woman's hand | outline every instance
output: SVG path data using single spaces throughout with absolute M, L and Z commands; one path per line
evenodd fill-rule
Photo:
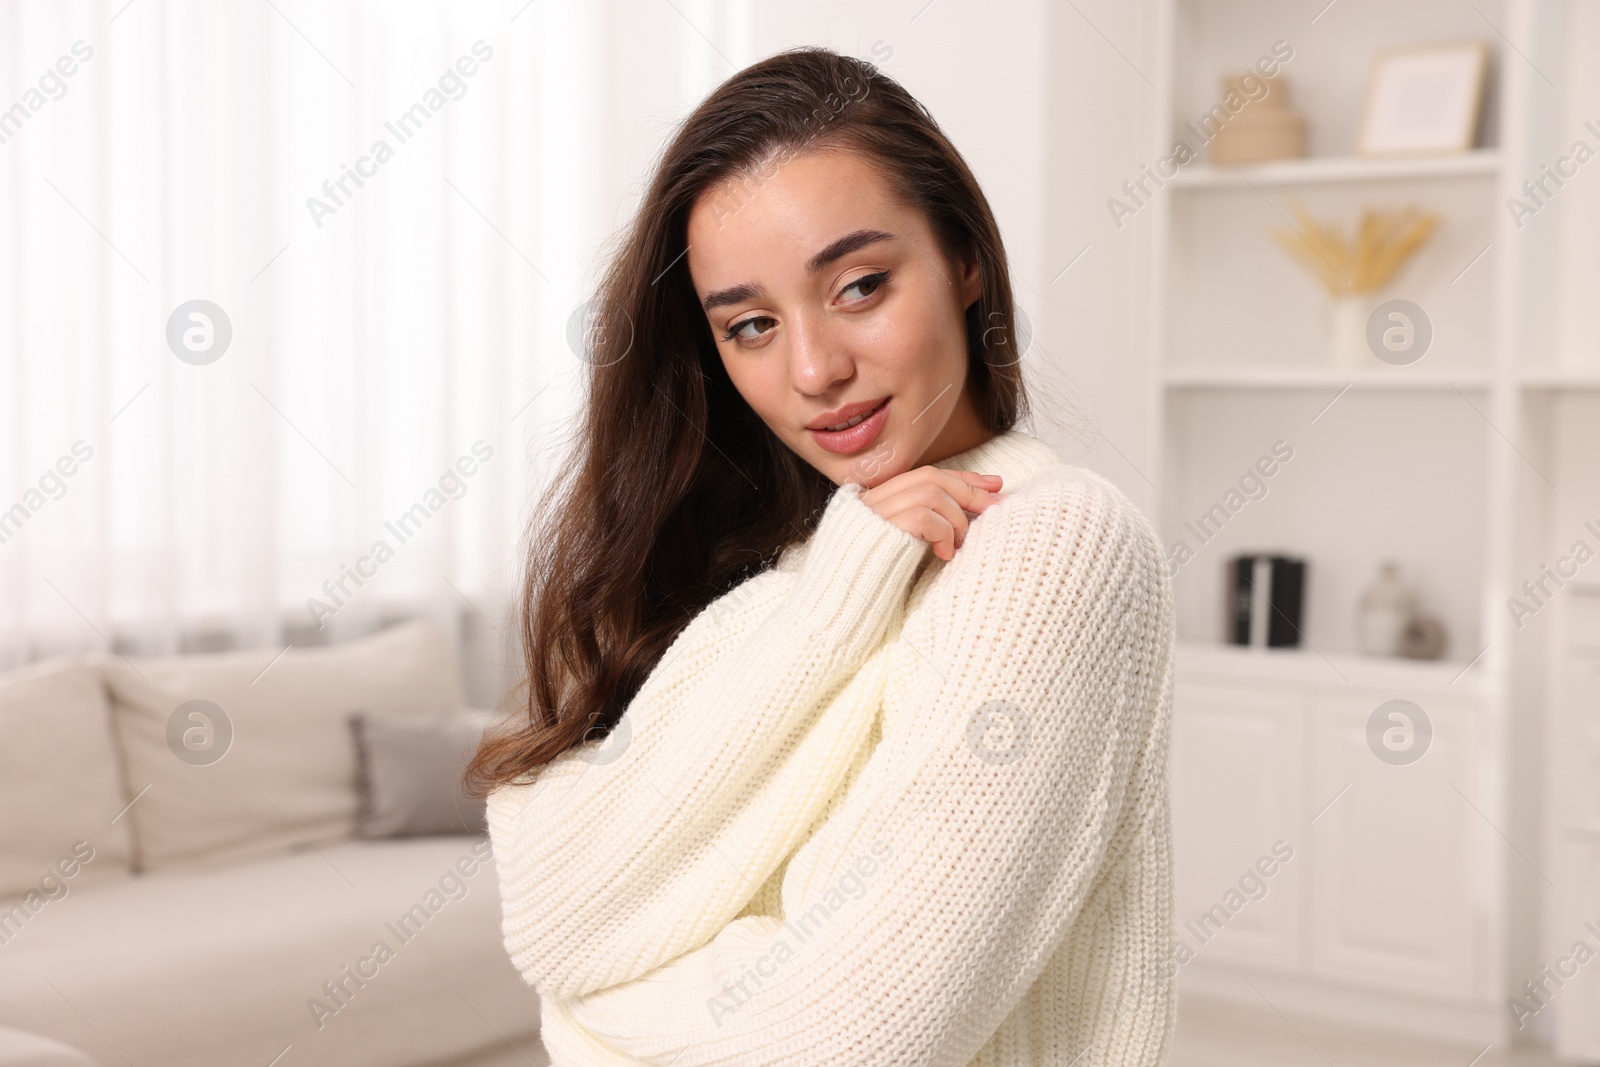
M 925 465 L 899 474 L 860 494 L 860 499 L 882 517 L 909 533 L 931 544 L 935 555 L 948 563 L 964 539 L 969 523 L 967 513 L 980 514 L 999 500 L 1000 477 Z

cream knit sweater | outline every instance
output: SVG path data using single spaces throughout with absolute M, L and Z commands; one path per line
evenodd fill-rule
M 976 518 L 952 562 L 870 510 L 852 484 L 833 493 L 813 535 L 706 608 L 682 631 L 608 738 L 565 753 L 529 782 L 491 793 L 487 818 L 502 889 L 504 942 L 517 969 L 542 996 L 542 1035 L 556 1067 L 827 1065 L 831 1067 L 1139 1067 L 1164 1063 L 1177 1005 L 1168 967 L 1173 913 L 1167 765 L 1174 617 L 1160 540 L 1125 495 L 1095 473 L 1061 463 L 1043 442 L 1014 430 L 937 465 L 1002 475 L 1007 498 Z

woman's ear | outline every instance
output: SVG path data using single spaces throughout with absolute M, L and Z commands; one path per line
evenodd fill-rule
M 961 306 L 965 309 L 972 307 L 982 295 L 983 279 L 977 256 L 969 249 L 960 260 L 961 290 Z

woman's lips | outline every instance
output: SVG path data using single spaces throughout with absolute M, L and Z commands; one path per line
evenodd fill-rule
M 838 431 L 808 429 L 819 446 L 830 452 L 838 454 L 848 454 L 869 447 L 885 427 L 891 398 L 886 398 L 869 416 L 850 428 Z

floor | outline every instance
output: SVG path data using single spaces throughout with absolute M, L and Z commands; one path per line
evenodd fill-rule
M 1309 1019 L 1283 1017 L 1265 1008 L 1258 1009 L 1191 998 L 1180 999 L 1179 1016 L 1168 1067 L 1449 1067 L 1568 1067 L 1539 1046 L 1514 1049 L 1436 1043 L 1355 1030 Z

